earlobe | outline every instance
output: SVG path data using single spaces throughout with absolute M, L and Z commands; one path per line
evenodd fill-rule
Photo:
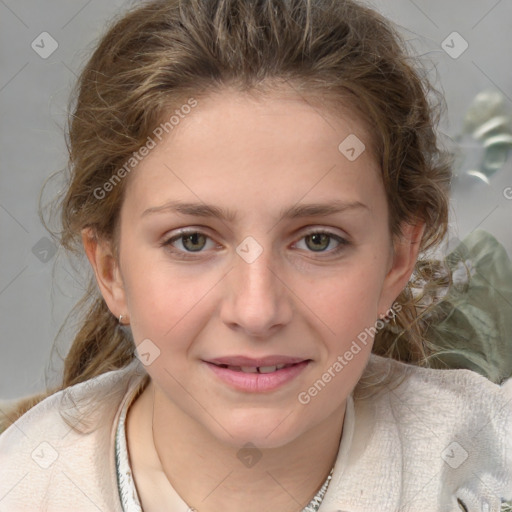
M 100 240 L 92 228 L 86 228 L 82 230 L 82 242 L 88 259 L 95 274 L 96 280 L 103 297 L 113 315 L 118 319 L 121 314 L 126 315 L 127 311 L 125 296 L 124 287 L 118 263 L 112 251 L 111 242 L 104 240 Z
M 390 308 L 394 301 L 406 286 L 413 272 L 418 256 L 425 227 L 424 223 L 416 224 L 404 224 L 402 227 L 402 236 L 396 238 L 394 248 L 391 265 L 385 279 L 378 311 L 385 311 Z

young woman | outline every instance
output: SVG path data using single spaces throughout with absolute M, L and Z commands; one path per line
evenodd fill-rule
M 219 511 L 498 511 L 512 496 L 512 381 L 498 385 L 469 370 L 438 370 L 425 367 L 435 348 L 422 335 L 422 288 L 437 291 L 438 268 L 422 258 L 446 233 L 450 170 L 435 136 L 435 117 L 427 99 L 428 85 L 413 67 L 392 27 L 378 14 L 352 1 L 304 0 L 162 0 L 142 4 L 118 20 L 104 36 L 80 77 L 69 133 L 71 175 L 62 205 L 61 244 L 70 251 L 84 251 L 94 272 L 81 327 L 66 358 L 62 387 L 18 408 L 0 439 L 0 510 Z

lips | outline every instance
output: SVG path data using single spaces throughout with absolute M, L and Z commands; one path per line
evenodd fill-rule
M 232 356 L 208 360 L 204 360 L 205 366 L 216 378 L 236 391 L 248 393 L 267 393 L 272 392 L 299 378 L 313 360 L 286 356 L 269 356 L 261 358 L 250 358 L 243 356 Z

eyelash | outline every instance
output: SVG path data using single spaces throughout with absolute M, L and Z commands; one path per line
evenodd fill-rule
M 188 251 L 176 250 L 172 245 L 172 243 L 188 235 L 195 234 L 204 235 L 207 239 L 211 240 L 211 237 L 200 231 L 196 230 L 182 230 L 175 235 L 161 242 L 160 246 L 166 248 L 178 257 L 184 259 L 193 259 L 195 254 L 201 254 L 204 250 L 196 251 Z M 343 251 L 346 247 L 350 245 L 349 241 L 329 231 L 320 229 L 318 230 L 313 230 L 304 234 L 300 239 L 301 240 L 308 236 L 316 234 L 322 234 L 326 235 L 331 239 L 337 241 L 339 245 L 334 249 L 330 251 L 307 251 L 312 253 L 323 254 L 327 253 L 330 256 L 334 256 Z

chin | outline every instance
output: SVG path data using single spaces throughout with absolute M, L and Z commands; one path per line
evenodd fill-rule
M 267 410 L 251 411 L 247 410 L 233 418 L 233 416 L 227 421 L 221 422 L 224 429 L 217 424 L 214 426 L 215 430 L 214 435 L 222 442 L 238 450 L 249 443 L 260 449 L 267 449 L 278 448 L 291 442 L 299 436 L 304 429 L 304 425 L 302 421 L 294 419 L 294 415 L 282 410 L 271 413 Z

